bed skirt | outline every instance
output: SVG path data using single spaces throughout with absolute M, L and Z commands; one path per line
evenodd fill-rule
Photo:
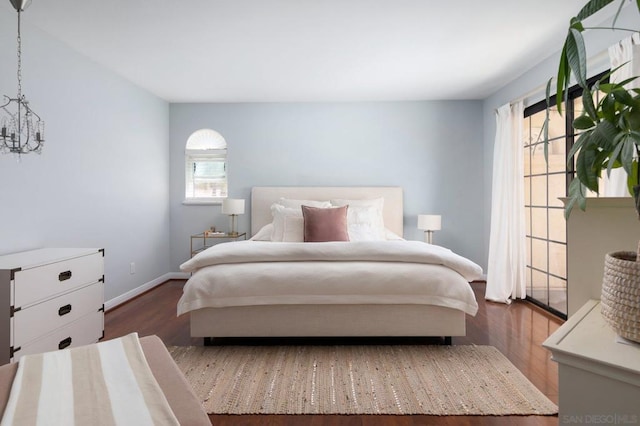
M 270 305 L 215 308 L 205 308 L 191 311 L 191 337 L 311 337 L 366 336 L 374 337 L 405 336 L 464 336 L 466 332 L 466 320 L 464 311 L 432 305 Z

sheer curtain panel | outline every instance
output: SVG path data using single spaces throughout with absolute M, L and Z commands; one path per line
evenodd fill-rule
M 613 73 L 609 79 L 613 82 L 620 82 L 625 80 L 634 76 L 640 76 L 640 33 L 636 33 L 632 36 L 624 39 L 614 45 L 610 46 L 608 50 L 609 54 L 611 69 L 626 64 Z M 603 188 L 600 195 L 607 197 L 630 197 L 627 187 L 627 175 L 623 168 L 612 169 L 610 176 L 603 175 L 602 184 Z M 626 89 L 636 88 L 640 88 L 640 79 L 636 79 L 625 86 Z
M 493 163 L 491 223 L 487 279 L 485 298 L 491 301 L 509 303 L 511 298 L 526 298 L 525 270 L 526 266 L 525 251 L 524 186 L 523 145 L 522 137 L 523 117 L 523 101 L 501 106 L 496 112 L 496 134 Z

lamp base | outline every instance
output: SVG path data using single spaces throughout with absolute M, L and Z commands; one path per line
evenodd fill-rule
M 426 230 L 425 233 L 425 242 L 429 244 L 433 244 L 433 231 L 429 230 Z
M 237 236 L 238 234 L 237 230 L 236 229 L 236 214 L 231 214 L 231 229 L 228 233 L 229 236 Z

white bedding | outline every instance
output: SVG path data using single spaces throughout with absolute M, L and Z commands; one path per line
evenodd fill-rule
M 197 309 L 209 307 L 296 304 L 430 304 L 461 310 L 471 315 L 477 313 L 477 303 L 468 282 L 481 277 L 482 269 L 471 261 L 444 248 L 415 241 L 383 241 L 308 243 L 293 243 L 250 241 L 217 244 L 181 265 L 181 270 L 194 273 L 185 286 L 183 295 L 178 304 L 178 315 Z

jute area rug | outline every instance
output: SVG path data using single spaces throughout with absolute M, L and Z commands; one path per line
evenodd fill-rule
M 489 346 L 443 346 L 366 345 L 362 346 L 249 346 L 169 347 L 170 352 L 209 414 L 399 414 L 460 415 L 549 415 L 557 413 L 558 408 L 532 384 L 496 348 Z

